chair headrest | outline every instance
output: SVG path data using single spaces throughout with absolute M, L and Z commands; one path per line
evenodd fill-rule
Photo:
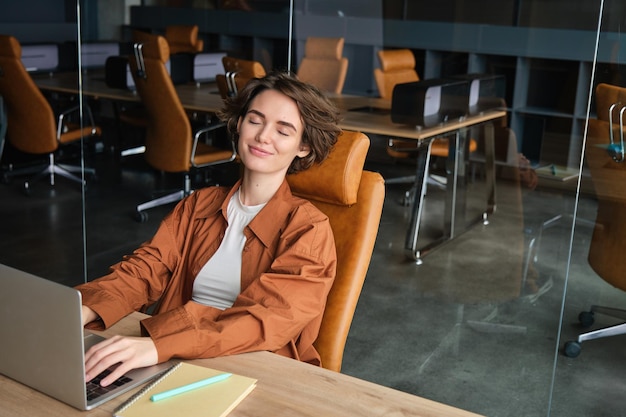
M 307 199 L 339 205 L 351 205 L 357 203 L 357 196 L 365 160 L 370 143 L 368 137 L 360 132 L 343 131 L 337 142 L 331 151 L 327 159 L 320 164 L 316 164 L 304 171 L 289 175 L 287 179 L 293 193 Z
M 260 62 L 251 60 L 246 60 L 230 57 L 225 55 L 222 59 L 222 63 L 224 68 L 226 72 L 235 72 L 244 77 L 253 78 L 258 78 L 262 77 L 266 75 L 266 70 Z
M 155 59 L 159 60 L 165 64 L 169 60 L 170 52 L 169 45 L 167 41 L 164 37 L 160 36 L 151 35 L 138 42 L 143 44 L 142 52 L 145 59 Z
M 198 33 L 199 29 L 197 25 L 171 25 L 165 27 L 165 35 L 166 39 L 170 42 L 175 42 L 187 44 L 192 45 L 196 43 L 198 38 Z
M 416 64 L 415 62 L 415 58 L 411 50 L 407 49 L 398 49 L 396 50 L 382 50 L 378 51 L 378 55 L 382 70 L 385 72 L 409 69 L 414 69 Z
M 305 57 L 310 58 L 341 60 L 344 44 L 344 38 L 330 38 L 308 37 L 305 46 Z
M 7 35 L 0 35 L 0 55 L 5 57 L 21 59 L 21 46 L 19 42 L 15 37 Z

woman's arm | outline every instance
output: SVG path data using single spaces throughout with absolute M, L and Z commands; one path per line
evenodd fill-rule
M 104 326 L 108 327 L 135 310 L 140 310 L 158 301 L 170 282 L 173 271 L 181 261 L 181 253 L 186 233 L 190 225 L 196 198 L 191 197 L 182 201 L 163 219 L 153 237 L 138 248 L 130 255 L 124 257 L 122 261 L 112 266 L 109 274 L 77 287 L 81 292 L 83 297 L 83 303 L 101 317 Z
M 90 308 L 84 305 L 82 307 L 82 322 L 83 326 L 84 326 L 89 323 L 95 321 L 99 319 L 99 316 Z

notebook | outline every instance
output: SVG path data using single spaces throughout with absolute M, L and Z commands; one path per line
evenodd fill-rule
M 84 366 L 84 352 L 92 345 L 104 339 L 95 334 L 84 332 L 81 319 L 81 294 L 76 289 L 0 264 L 0 340 L 2 344 L 2 353 L 0 357 L 0 373 L 32 388 L 79 409 L 87 410 L 97 406 L 161 374 L 172 366 L 171 362 L 134 370 L 125 375 L 127 381 L 95 399 L 88 400 Z
M 171 390 L 188 386 L 225 373 L 221 371 L 185 362 L 180 362 L 169 371 L 137 393 L 113 412 L 115 417 L 164 417 L 179 416 L 192 417 L 196 416 L 211 417 L 223 417 L 230 413 L 256 386 L 256 379 L 230 373 L 225 379 L 158 400 L 154 401 L 153 398 L 156 394 L 160 395 Z

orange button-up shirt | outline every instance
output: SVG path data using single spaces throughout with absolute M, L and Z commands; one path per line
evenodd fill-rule
M 83 295 L 83 303 L 93 309 L 101 318 L 101 324 L 91 323 L 91 327 L 108 327 L 133 311 L 142 310 L 156 302 L 155 315 L 141 321 L 142 331 L 154 340 L 160 363 L 173 357 L 189 359 L 211 357 L 263 350 L 271 351 L 303 361 L 320 365 L 320 358 L 312 344 L 317 337 L 328 293 L 334 280 L 336 269 L 336 251 L 329 219 L 309 202 L 292 195 L 286 180 L 273 197 L 244 230 L 246 241 L 242 254 L 241 277 L 241 292 L 230 309 L 221 310 L 192 301 L 193 282 L 199 271 L 219 247 L 227 226 L 227 204 L 240 183 L 231 188 L 213 187 L 198 190 L 183 200 L 164 218 L 155 235 L 119 263 L 113 265 L 108 275 L 77 287 Z

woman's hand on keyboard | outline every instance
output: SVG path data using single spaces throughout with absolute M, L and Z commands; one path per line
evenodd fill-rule
M 114 365 L 119 364 L 107 377 L 102 380 L 101 385 L 106 386 L 113 382 L 131 369 L 153 365 L 158 362 L 158 355 L 156 347 L 154 343 L 150 337 L 130 337 L 114 336 L 106 340 L 93 346 L 86 352 L 85 361 L 86 380 L 87 382 L 105 370 Z

